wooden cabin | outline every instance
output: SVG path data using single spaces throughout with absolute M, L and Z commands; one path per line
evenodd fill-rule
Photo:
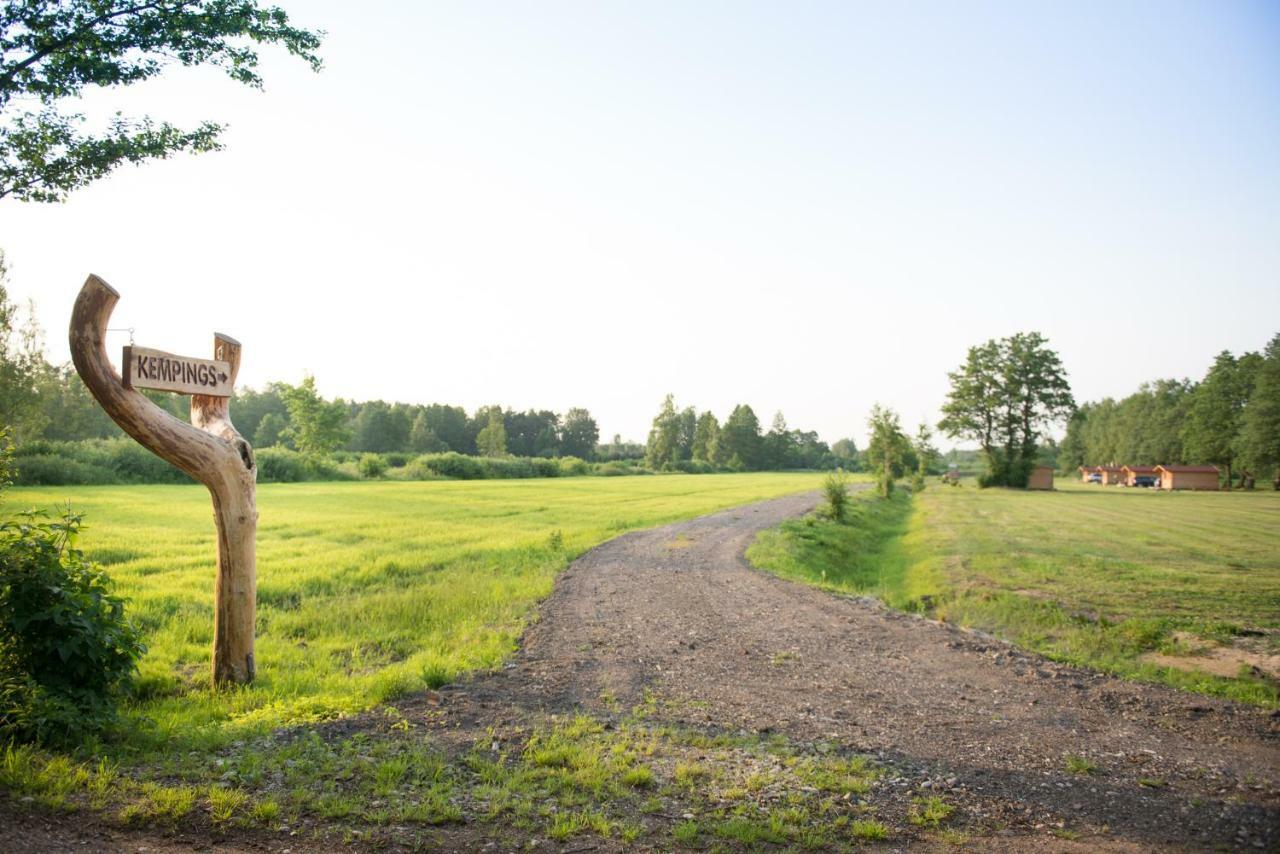
M 1159 485 L 1159 475 L 1155 466 L 1126 466 L 1121 467 L 1125 485 L 1130 487 L 1139 486 L 1145 486 L 1150 487 Z
M 1096 469 L 1100 475 L 1100 483 L 1103 485 L 1113 485 L 1122 484 L 1126 481 L 1121 467 L 1113 466 L 1098 466 Z
M 1155 467 L 1160 479 L 1160 488 L 1168 490 L 1182 489 L 1216 491 L 1220 489 L 1218 468 L 1211 465 L 1160 465 Z
M 1028 489 L 1037 490 L 1054 490 L 1054 470 L 1051 466 L 1043 465 L 1038 465 L 1031 470 L 1027 486 Z
M 1100 467 L 1094 466 L 1080 466 L 1078 469 L 1081 475 L 1081 482 L 1086 483 L 1101 483 Z

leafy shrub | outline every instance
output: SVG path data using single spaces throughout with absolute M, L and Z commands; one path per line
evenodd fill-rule
M 307 467 L 302 455 L 297 452 L 278 446 L 255 450 L 255 458 L 258 470 L 258 482 L 278 482 L 282 483 L 299 482 L 307 479 Z
M 411 466 L 411 474 L 419 473 L 464 480 L 489 479 L 507 479 L 541 477 L 559 477 L 563 471 L 557 459 L 517 457 L 474 457 L 451 452 L 421 455 Z
M 55 486 L 101 484 L 113 484 L 121 482 L 119 478 L 111 469 L 85 463 L 73 458 L 52 454 L 22 456 L 16 463 L 16 482 L 23 485 Z
M 681 460 L 672 465 L 673 469 L 680 472 L 694 474 L 707 474 L 717 472 L 716 466 L 706 461 L 700 460 Z
M 111 461 L 111 465 L 124 483 L 190 483 L 191 479 L 185 474 L 128 437 L 119 437 L 114 439 L 100 440 Z
M 561 467 L 557 459 L 553 458 L 531 458 L 530 463 L 534 477 L 557 477 L 561 475 Z
M 126 619 L 123 600 L 112 594 L 109 579 L 99 567 L 87 561 L 74 545 L 82 517 L 67 511 L 58 522 L 47 522 L 34 513 L 0 524 L 0 731 L 21 739 L 46 743 L 73 743 L 107 726 L 115 719 L 116 701 L 128 684 L 143 649 L 140 632 Z
M 413 454 L 402 452 L 389 452 L 382 455 L 387 464 L 391 468 L 404 468 L 413 458 Z
M 61 485 L 139 483 L 189 483 L 191 478 L 125 436 L 108 439 L 58 442 L 42 440 L 24 443 L 16 452 L 17 482 L 23 485 Z
M 895 485 L 893 475 L 890 469 L 882 467 L 877 477 L 878 491 L 879 495 L 884 498 L 890 498 L 893 494 Z
M 590 473 L 591 469 L 590 465 L 582 459 L 572 456 L 560 457 L 558 461 L 559 474 L 566 477 L 586 475 Z
M 9 427 L 0 424 L 0 493 L 11 484 L 14 472 L 13 459 L 13 448 Z
M 358 470 L 360 475 L 367 479 L 374 479 L 382 477 L 386 472 L 388 467 L 386 462 L 380 455 L 373 453 L 366 453 L 360 457 L 358 464 Z
M 446 478 L 424 464 L 420 458 L 411 462 L 399 471 L 399 477 L 404 480 L 423 481 L 442 480 Z
M 644 468 L 641 461 L 635 460 L 614 460 L 608 462 L 596 464 L 593 470 L 596 475 L 603 476 L 619 476 L 653 474 L 650 470 Z
M 346 463 L 339 465 L 327 458 L 310 455 L 302 454 L 306 473 L 306 479 L 310 481 L 339 481 L 356 479 L 355 463 Z
M 846 519 L 849 501 L 848 486 L 848 477 L 842 469 L 838 469 L 825 477 L 823 485 L 823 492 L 826 502 L 826 514 L 835 521 L 842 522 Z
M 484 479 L 483 467 L 478 458 L 467 456 L 453 452 L 422 455 L 417 459 L 416 464 L 437 475 L 464 480 Z

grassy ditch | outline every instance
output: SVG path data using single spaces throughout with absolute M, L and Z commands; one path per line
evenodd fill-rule
M 993 633 L 1052 658 L 1121 675 L 1267 707 L 1280 705 L 1276 666 L 1280 659 L 1280 504 L 1277 493 L 1162 493 L 1061 483 L 1054 493 L 933 487 L 916 497 L 901 495 L 885 502 L 867 493 L 858 494 L 844 525 L 814 515 L 762 533 L 747 554 L 754 565 L 792 579 L 848 593 L 876 596 L 892 606 Z

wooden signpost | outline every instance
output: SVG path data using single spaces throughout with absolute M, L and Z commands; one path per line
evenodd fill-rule
M 106 354 L 105 333 L 119 294 L 100 278 L 90 275 L 83 286 L 73 308 L 68 338 L 73 362 L 84 383 L 110 417 L 143 446 L 207 486 L 212 496 L 218 543 L 212 672 L 215 685 L 250 683 L 254 677 L 254 629 L 256 606 L 256 467 L 252 449 L 230 422 L 228 404 L 240 363 L 241 345 L 230 337 L 215 332 L 213 360 L 184 357 L 131 345 L 124 348 L 123 379 L 115 370 Z M 191 424 L 178 420 L 143 396 L 138 388 L 157 389 L 191 395 Z
M 157 350 L 127 345 L 122 352 L 123 382 L 126 388 L 144 388 L 174 392 L 184 394 L 228 397 L 232 394 L 231 367 L 227 362 L 178 356 Z

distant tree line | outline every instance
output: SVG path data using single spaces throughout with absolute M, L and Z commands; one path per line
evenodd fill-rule
M 578 472 L 574 466 L 562 467 L 463 464 L 449 455 L 492 458 L 577 459 L 604 465 L 603 474 L 633 473 L 639 465 L 654 471 L 746 471 L 803 469 L 860 468 L 860 455 L 853 439 L 843 439 L 830 448 L 814 432 L 790 429 L 779 412 L 766 432 L 750 406 L 738 405 L 722 425 L 713 413 L 677 408 L 668 395 L 645 444 L 624 441 L 620 435 L 602 444 L 597 422 L 586 408 L 572 408 L 562 414 L 548 409 L 515 410 L 497 405 L 483 406 L 470 413 L 456 405 L 324 399 L 310 375 L 296 385 L 281 382 L 237 390 L 230 403 L 231 419 L 257 450 L 263 479 L 320 479 L 342 475 L 381 477 L 388 467 L 400 470 L 413 457 L 425 458 L 418 469 L 421 476 L 474 477 Z M 44 356 L 42 334 L 32 311 L 23 314 L 6 296 L 0 255 L 0 409 L 16 443 L 21 481 L 52 483 L 103 482 L 185 481 L 179 473 L 130 444 L 93 398 L 71 366 L 52 366 Z M 176 417 L 186 420 L 188 401 L 184 396 L 142 392 Z M 377 454 L 387 459 L 361 458 Z
M 376 400 L 364 402 L 322 399 L 316 391 L 313 378 L 307 377 L 297 386 L 274 382 L 261 390 L 245 389 L 231 400 L 231 419 L 256 447 L 282 446 L 319 454 L 342 450 L 363 453 L 454 453 L 485 456 L 556 457 L 571 456 L 589 460 L 594 457 L 599 436 L 597 422 L 585 408 L 572 408 L 562 415 L 548 409 L 519 411 L 495 405 L 481 407 L 470 414 L 461 406 L 437 403 L 422 405 Z
M 644 451 L 645 466 L 655 471 L 748 471 L 844 468 L 851 471 L 859 467 L 858 451 L 852 439 L 841 439 L 833 448 L 818 439 L 816 432 L 789 429 L 782 412 L 776 413 L 768 431 L 764 431 L 753 409 L 745 404 L 737 405 L 723 423 L 710 411 L 699 412 L 693 407 L 677 408 L 673 395 L 667 394 L 653 422 Z
M 1280 334 L 1275 335 L 1261 353 L 1249 351 L 1237 357 L 1226 350 L 1218 355 L 1198 383 L 1187 379 L 1163 379 L 1143 384 L 1136 392 L 1120 400 L 1109 398 L 1083 404 L 1070 420 L 1059 450 L 1059 467 L 1065 474 L 1083 465 L 1211 464 L 1218 466 L 1229 484 L 1236 475 L 1246 480 L 1270 476 L 1280 487 Z

